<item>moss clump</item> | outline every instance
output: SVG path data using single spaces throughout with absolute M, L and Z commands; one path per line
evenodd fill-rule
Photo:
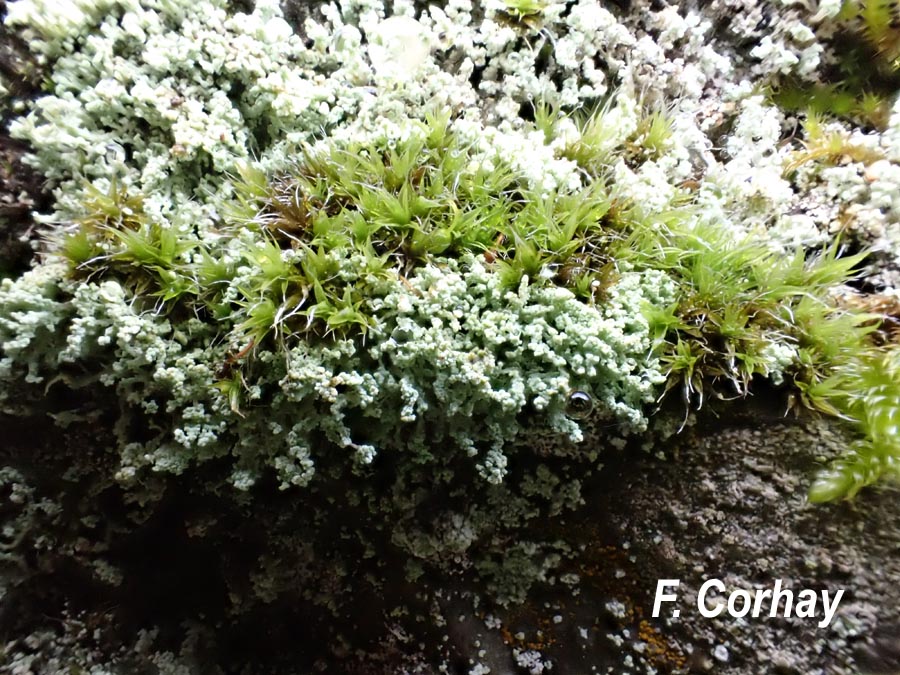
M 830 412 L 844 416 L 857 427 L 860 437 L 848 450 L 845 456 L 834 461 L 828 469 L 822 471 L 810 490 L 810 499 L 819 502 L 845 497 L 853 497 L 864 487 L 885 479 L 900 480 L 900 349 L 894 347 L 889 349 L 849 354 L 845 364 L 835 373 L 814 387 L 813 393 L 831 408 Z
M 833 63 L 822 75 L 819 82 L 812 83 L 789 79 L 777 85 L 771 93 L 773 101 L 786 110 L 831 115 L 850 120 L 880 130 L 887 128 L 893 102 L 900 83 L 900 31 L 897 26 L 898 7 L 894 0 L 845 0 L 836 16 L 826 24 L 832 27 L 836 56 Z
M 379 73 L 339 69 L 340 53 L 353 51 L 359 67 L 362 35 L 353 25 L 333 36 L 310 23 L 311 47 L 289 31 L 273 2 L 259 2 L 253 14 L 231 16 L 223 2 L 108 3 L 108 17 L 78 3 L 68 28 L 41 33 L 40 22 L 21 11 L 51 8 L 37 0 L 17 6 L 53 70 L 53 92 L 16 124 L 16 133 L 36 143 L 36 162 L 58 186 L 58 212 L 67 222 L 47 231 L 41 262 L 29 273 L 0 284 L 0 403 L 11 416 L 52 414 L 59 425 L 82 430 L 100 421 L 113 435 L 97 473 L 104 492 L 145 509 L 133 521 L 166 508 L 167 492 L 195 497 L 201 512 L 222 512 L 245 527 L 273 527 L 271 549 L 257 561 L 229 561 L 228 593 L 236 611 L 276 600 L 288 589 L 337 614 L 359 569 L 378 575 L 394 562 L 414 580 L 435 572 L 476 573 L 498 602 L 518 602 L 572 550 L 544 525 L 583 503 L 582 485 L 612 449 L 648 443 L 648 419 L 663 396 L 678 393 L 686 416 L 710 399 L 747 397 L 761 385 L 780 387 L 787 402 L 859 420 L 866 439 L 813 496 L 837 497 L 892 472 L 896 449 L 885 440 L 895 418 L 872 408 L 890 385 L 867 365 L 866 404 L 851 400 L 851 367 L 874 359 L 873 317 L 833 307 L 828 294 L 853 276 L 864 255 L 844 255 L 840 248 L 775 254 L 766 244 L 712 227 L 690 191 L 667 182 L 692 170 L 689 150 L 678 144 L 675 115 L 619 95 L 580 118 L 549 104 L 532 106 L 535 119 L 493 128 L 465 113 L 426 114 L 420 100 L 412 119 L 388 120 L 367 110 L 374 127 L 333 128 L 367 104 L 369 74 L 395 116 L 404 85 L 393 81 L 390 95 Z M 564 6 L 517 1 L 496 12 L 515 24 L 518 41 Z M 807 160 L 832 161 L 848 149 L 811 136 Z M 189 536 L 234 540 L 227 524 L 197 519 Z M 579 34 L 592 33 L 590 18 L 572 10 Z M 861 479 L 845 477 L 850 466 L 866 468 Z M 778 121 L 766 131 L 775 154 Z M 427 88 L 403 94 L 426 101 Z M 105 40 L 86 37 L 97 23 Z M 652 167 L 640 181 L 632 168 Z M 204 24 L 206 8 L 220 23 Z M 342 17 L 360 14 L 351 2 Z
M 622 236 L 604 220 L 610 199 L 602 185 L 570 194 L 537 195 L 507 164 L 486 167 L 440 118 L 412 127 L 408 140 L 398 144 L 333 145 L 325 151 L 308 150 L 292 174 L 271 177 L 245 166 L 216 227 L 187 234 L 154 222 L 143 210 L 142 199 L 114 186 L 104 191 L 90 188 L 74 227 L 49 237 L 46 261 L 33 272 L 0 288 L 1 391 L 8 406 L 37 408 L 45 391 L 72 392 L 81 400 L 101 402 L 116 393 L 116 480 L 126 491 L 140 491 L 153 474 L 186 475 L 224 469 L 230 485 L 259 499 L 274 476 L 280 490 L 294 489 L 316 523 L 323 518 L 322 495 L 340 495 L 365 521 L 393 529 L 390 541 L 408 556 L 439 568 L 450 564 L 449 554 L 487 560 L 500 556 L 509 535 L 536 518 L 576 507 L 581 500 L 579 479 L 598 467 L 597 428 L 606 440 L 621 443 L 646 429 L 646 412 L 664 378 L 642 307 L 671 304 L 676 288 L 663 271 L 610 265 L 610 243 Z M 592 399 L 590 421 L 570 413 L 573 390 Z M 77 407 L 63 415 L 70 424 L 102 412 Z M 453 533 L 443 531 L 439 514 L 461 521 Z M 530 440 L 541 431 L 554 441 L 538 448 Z M 517 580 L 515 598 L 538 577 Z M 539 541 L 522 551 L 544 549 Z
M 898 388 L 897 347 L 880 347 L 876 332 L 884 317 L 878 314 L 835 306 L 833 290 L 850 279 L 867 254 L 843 255 L 837 243 L 815 255 L 799 249 L 791 258 L 778 254 L 751 240 L 733 241 L 714 228 L 685 226 L 685 221 L 676 219 L 653 228 L 637 228 L 619 256 L 631 260 L 637 269 L 666 270 L 676 281 L 676 300 L 669 306 L 647 308 L 651 331 L 667 375 L 666 391 L 679 391 L 686 407 L 701 406 L 706 398 L 730 398 L 750 396 L 762 379 L 786 389 L 788 408 L 800 407 L 848 419 L 856 425 L 863 437 L 847 454 L 819 476 L 809 496 L 816 501 L 854 496 L 862 487 L 883 479 L 899 479 L 900 446 L 896 444 L 896 392 Z
M 898 58 L 900 58 L 900 29 L 897 25 L 898 6 L 894 0 L 844 0 L 840 12 L 836 18 L 838 22 L 857 32 L 877 55 L 880 59 L 875 63 L 880 67 L 895 71 L 898 69 Z
M 578 423 L 565 413 L 570 391 L 586 391 L 595 401 L 592 422 L 613 423 L 622 437 L 645 428 L 645 406 L 663 391 L 678 389 L 688 408 L 709 396 L 746 396 L 756 377 L 787 383 L 812 408 L 818 383 L 846 360 L 848 349 L 865 350 L 866 318 L 837 312 L 827 304 L 827 291 L 847 279 L 862 257 L 838 257 L 836 247 L 816 257 L 782 257 L 751 241 L 735 241 L 712 228 L 696 225 L 690 208 L 651 218 L 635 205 L 617 203 L 600 178 L 574 193 L 539 195 L 501 161 L 486 166 L 450 128 L 446 116 L 413 125 L 403 143 L 336 144 L 307 149 L 292 173 L 273 178 L 244 164 L 218 226 L 186 235 L 146 216 L 142 199 L 112 185 L 107 192 L 88 187 L 76 227 L 52 238 L 49 255 L 66 263 L 4 286 L 6 397 L 19 397 L 21 383 L 51 380 L 64 363 L 83 374 L 54 380 L 73 388 L 112 386 L 125 403 L 120 425 L 121 479 L 138 482 L 145 467 L 178 474 L 212 459 L 231 458 L 233 484 L 245 490 L 274 468 L 282 487 L 310 485 L 322 455 L 349 469 L 398 467 L 386 454 L 416 458 L 412 465 L 431 466 L 451 486 L 470 472 L 499 485 L 530 431 L 542 426 L 558 434 L 561 455 L 595 461 L 593 449 L 572 453 L 567 445 L 584 437 Z M 853 344 L 842 350 L 827 336 L 837 331 Z

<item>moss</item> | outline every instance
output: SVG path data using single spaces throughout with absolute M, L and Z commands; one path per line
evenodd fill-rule
M 817 384 L 812 393 L 831 407 L 833 412 L 850 420 L 858 430 L 860 437 L 845 454 L 820 473 L 810 492 L 810 500 L 820 502 L 845 497 L 852 498 L 864 487 L 885 479 L 900 480 L 900 368 L 900 350 L 897 346 L 881 350 L 851 352 L 840 369 L 828 378 Z
M 656 385 L 680 392 L 688 409 L 708 396 L 748 396 L 755 378 L 773 378 L 797 392 L 796 400 L 816 408 L 815 387 L 847 359 L 846 352 L 864 353 L 867 318 L 830 309 L 827 292 L 847 279 L 863 256 L 840 257 L 837 246 L 809 259 L 803 251 L 784 259 L 752 241 L 737 241 L 712 227 L 695 225 L 690 208 L 655 217 L 613 199 L 600 178 L 583 190 L 540 196 L 504 162 L 480 163 L 443 117 L 430 117 L 399 143 L 335 144 L 306 149 L 293 173 L 273 177 L 241 164 L 232 200 L 219 206 L 225 217 L 212 234 L 186 235 L 146 217 L 142 199 L 111 184 L 107 191 L 88 186 L 75 227 L 51 241 L 50 250 L 67 263 L 68 273 L 40 291 L 33 338 L 22 332 L 15 302 L 8 302 L 7 335 L 27 342 L 28 361 L 7 346 L 8 387 L 27 369 L 29 379 L 52 378 L 53 366 L 40 365 L 40 352 L 90 368 L 103 384 L 117 387 L 139 417 L 150 416 L 159 432 L 151 440 L 122 435 L 123 476 L 136 481 L 141 466 L 176 473 L 215 457 L 234 456 L 233 484 L 245 488 L 274 467 L 283 487 L 308 485 L 316 473 L 316 456 L 329 444 L 349 452 L 350 465 L 368 466 L 386 449 L 415 456 L 424 465 L 458 459 L 436 459 L 432 448 L 448 439 L 488 483 L 502 483 L 510 461 L 507 451 L 527 429 L 519 422 L 528 408 L 540 413 L 535 421 L 561 435 L 561 448 L 583 436 L 568 411 L 571 391 L 583 391 L 596 402 L 591 417 L 614 420 L 626 435 L 645 428 L 644 405 L 658 396 Z M 29 294 L 30 278 L 6 288 L 10 300 Z M 663 124 L 652 114 L 637 139 Z M 291 421 L 293 408 L 307 411 L 303 422 Z M 263 405 L 274 412 L 265 421 L 257 418 Z M 357 438 L 369 418 L 380 421 Z M 844 343 L 828 339 L 839 331 Z
M 231 16 L 223 2 L 178 2 L 133 11 L 123 3 L 75 5 L 67 16 L 42 1 L 17 5 L 56 17 L 44 30 L 38 16 L 17 16 L 52 67 L 52 92 L 16 123 L 16 133 L 36 143 L 35 162 L 57 186 L 57 225 L 47 230 L 40 261 L 32 271 L 0 285 L 0 402 L 11 416 L 42 414 L 50 397 L 56 423 L 82 429 L 102 419 L 112 438 L 98 482 L 152 514 L 170 507 L 164 494 L 187 495 L 224 521 L 192 519 L 190 529 L 207 543 L 274 532 L 261 559 L 230 561 L 228 593 L 237 613 L 278 599 L 288 589 L 336 616 L 363 570 L 377 581 L 392 564 L 427 582 L 432 572 L 477 574 L 495 601 L 520 603 L 571 551 L 547 526 L 583 504 L 583 483 L 613 449 L 653 445 L 648 420 L 666 396 L 679 396 L 685 421 L 709 400 L 746 397 L 763 387 L 779 387 L 787 404 L 848 418 L 859 427 L 862 441 L 814 487 L 813 498 L 837 498 L 894 473 L 895 367 L 871 340 L 878 318 L 833 306 L 831 291 L 853 278 L 866 255 L 848 255 L 836 244 L 819 251 L 773 252 L 767 242 L 719 226 L 692 193 L 668 184 L 672 174 L 694 170 L 676 131 L 675 108 L 646 106 L 623 89 L 582 113 L 560 107 L 558 91 L 532 106 L 535 118 L 492 128 L 461 109 L 427 113 L 428 89 L 377 81 L 384 108 L 372 103 L 362 56 L 341 71 L 346 44 L 359 53 L 363 34 L 352 25 L 338 37 L 309 23 L 309 45 L 291 33 L 272 2 L 260 2 L 250 15 Z M 814 115 L 807 119 L 807 147 L 786 166 L 874 159 L 868 150 L 821 131 Z M 565 9 L 557 3 L 511 2 L 498 12 L 522 41 Z M 742 134 L 751 139 L 762 119 L 775 156 L 779 116 L 751 99 Z M 645 204 L 622 185 L 632 168 L 648 170 Z M 330 11 L 332 25 L 370 10 L 350 4 Z M 371 103 L 370 126 L 340 126 Z M 90 574 L 115 580 L 119 569 L 97 560 Z M 572 21 L 589 22 L 615 19 L 572 10 Z M 418 103 L 404 119 L 403 95 Z M 103 39 L 87 38 L 96 24 Z
M 699 409 L 706 399 L 750 396 L 762 377 L 786 389 L 787 408 L 798 406 L 851 420 L 858 428 L 863 438 L 828 470 L 822 473 L 810 493 L 815 501 L 854 496 L 860 488 L 883 478 L 897 478 L 896 403 L 892 394 L 897 383 L 896 350 L 879 346 L 876 331 L 884 317 L 876 314 L 836 306 L 831 296 L 835 288 L 851 279 L 868 254 L 844 255 L 837 244 L 815 254 L 800 250 L 788 258 L 751 240 L 733 240 L 716 228 L 686 226 L 684 220 L 670 218 L 666 223 L 637 223 L 626 245 L 614 253 L 615 258 L 629 260 L 639 269 L 666 270 L 677 282 L 676 300 L 670 305 L 645 308 L 656 349 L 667 373 L 666 392 L 678 391 L 687 409 L 694 405 Z
M 891 106 L 899 85 L 900 32 L 896 26 L 897 4 L 892 0 L 843 0 L 840 11 L 832 22 L 835 59 L 815 84 L 787 78 L 770 92 L 772 100 L 786 110 L 831 115 L 881 130 L 885 129 L 889 120 Z
M 571 477 L 593 470 L 598 458 L 593 442 L 583 443 L 582 421 L 620 438 L 640 433 L 646 426 L 645 409 L 663 378 L 641 307 L 673 301 L 674 286 L 664 274 L 622 266 L 614 276 L 604 271 L 610 233 L 602 224 L 610 198 L 597 186 L 569 194 L 537 195 L 509 166 L 474 163 L 469 148 L 439 118 L 417 127 L 405 143 L 348 147 L 337 142 L 325 151 L 308 150 L 292 174 L 269 176 L 244 166 L 234 190 L 235 198 L 219 208 L 225 216 L 212 231 L 189 236 L 154 222 L 144 213 L 143 199 L 115 187 L 87 189 L 80 216 L 71 228 L 49 238 L 47 254 L 52 261 L 2 288 L 3 387 L 8 402 L 38 400 L 48 385 L 100 400 L 111 389 L 120 403 L 116 425 L 119 465 L 115 477 L 125 490 L 140 490 L 152 472 L 179 475 L 227 465 L 230 484 L 251 495 L 274 477 L 279 488 L 318 503 L 318 494 L 341 494 L 365 520 L 393 526 L 392 543 L 413 558 L 444 567 L 448 555 L 499 556 L 506 536 L 543 514 L 557 515 L 580 504 L 580 484 Z M 572 391 L 591 399 L 590 420 L 571 406 Z M 529 438 L 542 430 L 555 441 L 536 453 Z M 466 537 L 442 530 L 457 513 Z M 516 599 L 541 575 L 516 580 Z M 423 504 L 436 499 L 449 522 Z
M 892 0 L 845 0 L 837 17 L 838 22 L 847 26 L 863 38 L 879 57 L 877 63 L 878 67 L 893 70 L 897 69 L 897 61 L 900 56 L 900 31 L 897 27 L 896 17 L 898 12 L 897 4 Z

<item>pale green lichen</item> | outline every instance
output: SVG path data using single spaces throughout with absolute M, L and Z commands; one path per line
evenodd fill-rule
M 784 169 L 793 153 L 785 138 L 785 116 L 748 83 L 730 87 L 724 103 L 706 95 L 734 66 L 705 41 L 714 25 L 695 12 L 653 11 L 644 24 L 657 42 L 597 3 L 492 2 L 481 8 L 460 0 L 416 14 L 414 4 L 348 0 L 319 8 L 296 35 L 273 0 L 259 1 L 249 14 L 232 11 L 224 0 L 128 0 L 60 5 L 41 0 L 12 1 L 7 23 L 23 31 L 48 70 L 48 91 L 12 129 L 35 148 L 32 162 L 56 187 L 55 218 L 34 271 L 0 285 L 0 402 L 13 415 L 39 414 L 53 402 L 55 421 L 75 429 L 101 419 L 113 430 L 97 482 L 145 509 L 133 521 L 149 518 L 169 489 L 214 502 L 211 520 L 191 523 L 193 537 L 240 538 L 215 520 L 219 512 L 267 530 L 266 553 L 230 566 L 229 596 L 236 612 L 257 602 L 274 603 L 288 589 L 337 613 L 340 596 L 364 561 L 400 552 L 409 576 L 474 570 L 499 602 L 522 602 L 532 584 L 547 581 L 571 549 L 545 526 L 585 502 L 584 486 L 610 451 L 648 444 L 648 417 L 664 393 L 680 393 L 686 413 L 710 399 L 747 395 L 764 379 L 809 407 L 826 409 L 841 397 L 822 385 L 868 351 L 872 317 L 834 310 L 826 296 L 861 260 L 831 249 L 808 256 L 791 212 L 799 199 Z M 821 45 L 796 21 L 752 52 L 763 64 L 806 77 L 817 67 Z M 826 496 L 833 497 L 895 471 L 896 447 L 882 442 L 897 418 L 878 409 L 878 428 L 856 452 L 880 452 L 858 481 L 840 466 Z M 90 564 L 93 576 L 116 582 L 120 569 L 100 557 Z M 589 415 L 570 414 L 573 392 L 592 401 Z M 874 399 L 890 384 L 867 370 Z M 887 172 L 872 199 L 889 200 Z M 675 63 L 669 57 L 676 48 L 696 63 Z M 850 405 L 861 420 L 870 402 Z M 660 436 L 678 428 L 666 418 Z
M 603 305 L 586 305 L 564 288 L 530 286 L 527 278 L 513 291 L 476 259 L 428 265 L 406 283 L 385 283 L 384 293 L 364 300 L 376 322 L 363 339 L 290 344 L 282 354 L 262 347 L 241 374 L 244 403 L 237 409 L 217 385 L 229 352 L 213 339 L 218 330 L 193 318 L 178 323 L 139 306 L 115 280 L 77 284 L 63 278 L 64 267 L 43 268 L 16 281 L 6 280 L 2 288 L 3 370 L 7 394 L 16 390 L 16 382 L 49 382 L 67 364 L 76 364 L 84 374 L 64 381 L 75 388 L 94 381 L 115 389 L 128 415 L 152 415 L 161 431 L 155 440 L 140 442 L 122 436 L 124 476 L 144 465 L 178 474 L 192 464 L 216 456 L 235 455 L 241 483 L 267 465 L 276 467 L 285 486 L 306 484 L 314 471 L 313 448 L 323 436 L 365 465 L 387 450 L 428 461 L 436 447 L 449 441 L 461 457 L 471 456 L 489 482 L 500 482 L 507 460 L 502 451 L 527 431 L 521 416 L 530 409 L 544 424 L 575 443 L 582 439 L 578 424 L 566 417 L 565 406 L 570 389 L 589 390 L 603 409 L 597 413 L 619 423 L 622 434 L 640 431 L 646 424 L 643 409 L 663 379 L 658 361 L 650 355 L 649 326 L 638 309 L 645 303 L 671 296 L 672 287 L 661 274 L 624 273 Z M 367 419 L 362 439 L 351 428 Z M 266 406 L 265 421 L 255 412 Z
M 51 62 L 52 93 L 37 100 L 30 115 L 13 121 L 12 134 L 32 142 L 36 153 L 31 161 L 56 185 L 57 209 L 66 215 L 78 211 L 84 181 L 118 180 L 125 188 L 147 193 L 146 207 L 159 218 L 183 225 L 211 217 L 213 198 L 220 193 L 225 172 L 234 170 L 236 162 L 254 155 L 277 162 L 312 132 L 339 120 L 352 109 L 334 109 L 336 84 L 318 79 L 312 66 L 325 67 L 325 61 L 312 55 L 284 21 L 277 3 L 260 1 L 252 14 L 227 14 L 225 0 L 206 0 L 202 2 L 10 3 L 7 25 L 24 28 L 33 48 Z M 341 99 L 346 105 L 353 97 L 348 94 Z

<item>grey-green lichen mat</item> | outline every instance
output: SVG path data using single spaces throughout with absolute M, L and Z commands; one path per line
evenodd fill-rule
M 552 578 L 572 548 L 545 527 L 591 500 L 584 484 L 615 456 L 665 455 L 668 442 L 707 414 L 766 396 L 788 415 L 831 417 L 853 435 L 844 452 L 826 454 L 801 489 L 815 502 L 867 497 L 864 488 L 900 479 L 900 291 L 900 38 L 892 2 L 729 3 L 735 21 L 722 23 L 722 8 L 534 0 L 424 2 L 360 0 L 316 4 L 211 0 L 16 0 L 6 4 L 5 28 L 27 43 L 44 78 L 40 94 L 28 100 L 3 96 L 10 135 L 28 144 L 27 162 L 46 179 L 52 205 L 37 217 L 33 267 L 0 281 L 0 405 L 8 419 L 50 420 L 70 439 L 97 429 L 96 455 L 61 449 L 70 476 L 91 476 L 101 493 L 143 510 L 135 523 L 181 498 L 216 499 L 303 534 L 278 540 L 276 555 L 232 596 L 272 602 L 288 584 L 284 564 L 300 558 L 344 570 L 389 548 L 410 581 L 462 570 L 483 582 L 492 603 L 522 603 L 533 584 Z M 339 538 L 354 550 L 329 558 L 316 549 L 345 514 L 354 514 Z M 95 563 L 95 574 L 115 580 L 113 567 Z M 7 482 L 26 481 L 14 461 Z

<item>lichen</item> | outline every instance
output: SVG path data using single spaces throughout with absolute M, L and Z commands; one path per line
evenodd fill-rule
M 894 284 L 900 264 L 898 106 L 858 73 L 839 84 L 841 36 L 863 20 L 863 37 L 889 65 L 894 31 L 853 3 L 772 6 L 736 0 L 690 9 L 644 6 L 623 12 L 596 2 L 452 1 L 443 6 L 352 0 L 318 6 L 294 27 L 275 0 L 261 0 L 245 13 L 224 0 L 111 0 L 67 3 L 11 1 L 5 23 L 24 35 L 46 72 L 45 91 L 10 128 L 34 150 L 29 160 L 55 190 L 34 269 L 0 283 L 0 406 L 13 417 L 50 415 L 63 430 L 108 429 L 111 437 L 73 473 L 120 497 L 136 530 L 175 495 L 190 495 L 201 515 L 185 516 L 190 538 L 231 543 L 248 533 L 225 523 L 250 523 L 272 532 L 265 553 L 250 561 L 226 556 L 223 574 L 234 613 L 277 602 L 289 589 L 336 617 L 364 568 L 373 587 L 391 559 L 412 580 L 475 576 L 495 603 L 522 603 L 535 584 L 550 584 L 573 548 L 550 527 L 586 501 L 585 483 L 611 453 L 643 448 L 658 452 L 662 439 L 691 424 L 709 402 L 775 392 L 789 409 L 842 416 L 855 424 L 862 440 L 815 485 L 814 498 L 838 498 L 900 471 L 895 424 L 896 347 L 882 346 L 881 316 L 839 303 L 841 288 L 874 262 L 866 283 Z M 99 582 L 126 585 L 131 571 L 98 547 L 86 569 Z M 810 90 L 817 95 L 809 111 L 791 103 Z M 723 7 L 740 10 L 726 27 L 715 18 Z M 39 514 L 15 515 L 10 537 Z M 544 668 L 538 655 L 521 653 L 522 667 Z M 10 473 L 5 484 L 25 484 L 28 475 Z M 171 654 L 156 665 L 178 671 Z M 840 244 L 876 248 L 853 254 Z

